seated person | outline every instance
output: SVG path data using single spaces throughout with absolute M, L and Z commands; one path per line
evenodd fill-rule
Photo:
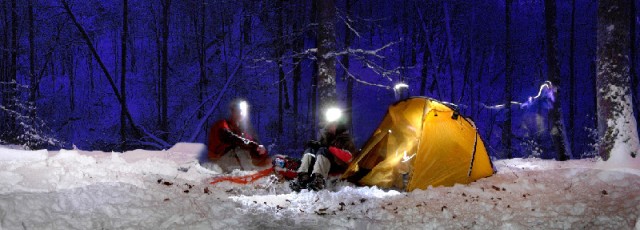
M 325 180 L 330 172 L 335 173 L 341 173 L 345 171 L 356 150 L 355 146 L 344 121 L 341 117 L 341 112 L 337 109 L 329 109 L 327 112 L 327 123 L 320 133 L 320 141 L 311 141 L 308 143 L 301 162 L 296 180 L 291 182 L 290 186 L 292 190 L 298 192 L 304 188 L 317 191 L 325 188 Z
M 208 141 L 208 157 L 211 162 L 217 164 L 226 174 L 235 169 L 246 170 L 256 170 L 265 169 L 271 166 L 269 157 L 267 151 L 250 133 L 248 129 L 248 106 L 246 102 L 241 100 L 236 100 L 230 104 L 230 115 L 228 119 L 220 120 L 214 123 L 210 130 Z

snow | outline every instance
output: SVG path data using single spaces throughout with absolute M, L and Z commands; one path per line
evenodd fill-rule
M 637 122 L 634 116 L 631 95 L 625 92 L 631 91 L 626 87 L 609 86 L 609 92 L 604 96 L 612 98 L 619 98 L 621 109 L 620 114 L 616 113 L 615 120 L 607 120 L 607 126 L 612 127 L 615 131 L 615 142 L 611 151 L 609 160 L 600 165 L 600 167 L 607 168 L 631 168 L 640 169 L 640 143 L 637 128 Z
M 20 150 L 4 148 L 0 148 L 0 161 L 27 161 L 42 160 L 46 159 L 47 155 L 47 151 L 43 150 L 36 151 L 32 151 Z
M 295 229 L 386 229 L 391 228 L 414 229 L 460 229 L 464 228 L 483 229 L 491 228 L 512 229 L 585 228 L 628 229 L 640 227 L 640 170 L 631 168 L 613 169 L 599 168 L 596 160 L 573 160 L 562 162 L 537 159 L 516 159 L 496 161 L 497 174 L 470 184 L 431 188 L 408 193 L 371 187 L 357 187 L 345 182 L 330 181 L 328 190 L 317 192 L 304 191 L 292 194 L 285 182 L 280 182 L 273 176 L 263 178 L 252 184 L 241 185 L 224 182 L 209 186 L 208 181 L 220 173 L 200 167 L 197 160 L 204 150 L 204 145 L 181 143 L 166 151 L 149 151 L 139 150 L 122 153 L 93 152 L 80 150 L 30 151 L 0 148 L 0 229 L 122 229 L 219 229 L 238 228 L 243 229 L 272 228 Z M 235 175 L 245 175 L 251 172 L 235 171 Z

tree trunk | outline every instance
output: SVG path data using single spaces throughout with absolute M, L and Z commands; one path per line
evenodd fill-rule
M 452 32 L 450 26 L 450 20 L 451 22 L 447 1 L 443 2 L 443 7 L 445 18 L 445 26 L 447 37 L 446 45 L 447 50 L 449 65 L 448 64 L 449 69 L 450 81 L 450 101 L 453 103 L 455 100 L 455 83 L 454 64 L 455 60 L 453 50 L 453 41 Z
M 5 49 L 0 51 L 0 84 L 0 93 L 2 97 L 2 102 L 1 100 L 3 106 L 8 106 L 9 101 L 8 97 L 9 93 L 9 87 L 6 83 L 8 82 L 9 67 L 10 53 L 8 48 L 10 48 L 9 43 L 9 13 L 9 1 L 2 1 L 3 27 L 4 31 L 2 34 L 2 44 Z M 9 113 L 0 113 L 4 115 L 3 116 L 0 125 L 0 130 L 9 130 Z M 3 131 L 2 135 L 7 135 Z
M 558 33 L 556 23 L 556 0 L 544 0 L 545 12 L 545 23 L 546 31 L 545 35 L 546 39 L 547 71 L 548 80 L 555 86 L 555 95 L 556 95 L 553 106 L 549 112 L 549 116 L 552 122 L 551 135 L 554 149 L 557 155 L 556 160 L 563 161 L 568 159 L 571 154 L 564 124 L 561 100 L 561 79 L 557 45 Z
M 432 45 L 433 32 L 430 31 L 427 26 L 425 20 L 421 11 L 416 6 L 416 10 L 418 14 L 424 34 L 423 38 L 424 48 L 423 56 L 422 61 L 421 78 L 420 95 L 426 96 L 427 83 L 428 75 L 428 70 L 430 66 L 434 66 L 434 60 L 433 56 L 436 55 L 436 51 L 433 50 Z M 430 92 L 434 91 L 433 90 L 433 85 L 437 84 L 436 73 L 435 67 L 431 72 L 433 76 L 433 81 L 431 85 L 432 86 Z
M 2 11 L 1 11 L 3 18 L 2 26 L 3 30 L 2 37 L 2 47 L 9 48 L 8 39 L 8 23 L 6 14 L 7 10 L 6 11 L 8 1 L 3 1 L 1 7 L 2 5 Z M 0 50 L 0 83 L 6 82 L 7 70 L 7 63 L 8 59 L 6 54 L 8 50 Z M 6 95 L 6 89 L 5 91 L 6 85 L 4 84 L 0 84 L 0 93 L 2 97 L 2 105 L 6 105 L 7 100 Z M 6 121 L 4 115 L 1 120 L 3 121 L 0 125 L 1 130 L 5 130 Z M 2 113 L 3 115 L 6 113 Z
M 336 79 L 335 56 L 330 53 L 335 52 L 335 10 L 335 0 L 318 0 L 317 5 L 319 21 L 319 29 L 317 37 L 317 63 L 318 69 L 317 80 L 320 103 L 320 110 L 323 111 L 329 107 L 335 105 L 336 101 Z
M 35 68 L 35 49 L 36 51 L 35 42 L 34 16 L 33 1 L 35 0 L 28 0 L 28 14 L 29 32 L 28 36 L 29 48 L 29 71 L 30 87 L 29 96 L 30 108 L 29 115 L 32 122 L 35 122 L 36 112 L 36 92 L 37 87 Z
M 200 10 L 200 30 L 198 35 L 199 63 L 200 76 L 199 77 L 199 95 L 199 104 L 202 104 L 205 93 L 206 87 L 206 45 L 205 36 L 206 30 L 205 32 L 206 24 L 206 1 L 202 0 Z M 203 114 L 203 108 L 198 109 L 198 113 L 197 117 L 198 119 L 202 118 Z
M 513 98 L 512 94 L 513 82 L 513 68 L 511 49 L 511 43 L 510 39 L 511 35 L 511 14 L 512 0 L 506 0 L 505 13 L 506 26 L 505 43 L 505 63 L 506 67 L 505 78 L 505 113 L 506 118 L 502 128 L 502 142 L 503 150 L 507 158 L 512 158 L 512 145 L 511 141 L 512 137 L 512 117 L 511 102 Z
M 251 42 L 251 34 L 252 18 L 250 14 L 249 13 L 245 13 L 243 20 L 242 33 L 243 41 L 245 45 L 249 45 Z M 243 7 L 245 11 L 249 8 L 250 4 L 251 3 L 247 1 L 243 1 Z
M 317 107 L 317 94 L 318 86 L 317 82 L 318 78 L 318 64 L 317 60 L 313 60 L 313 69 L 311 75 L 311 89 L 309 97 L 310 101 L 310 126 L 312 130 L 316 130 L 317 124 L 317 116 L 318 112 Z M 317 5 L 319 0 L 311 0 L 311 18 L 310 20 L 312 24 L 318 24 L 318 9 Z M 317 38 L 317 33 L 310 33 L 315 36 L 310 36 L 314 43 L 315 47 L 318 47 L 319 43 Z
M 9 74 L 7 81 L 17 80 L 17 57 L 19 48 L 18 45 L 18 21 L 17 10 L 18 12 L 17 4 L 17 0 L 11 0 L 11 9 L 10 13 L 11 21 L 10 27 L 11 33 L 9 54 L 10 52 Z M 12 87 L 14 86 L 9 86 Z
M 278 135 L 282 135 L 284 130 L 283 125 L 284 121 L 284 117 L 283 92 L 284 85 L 283 83 L 285 80 L 285 75 L 283 70 L 282 67 L 281 55 L 277 55 L 278 57 L 277 56 L 278 61 L 276 62 L 278 66 L 278 74 L 279 78 L 278 87 L 278 114 L 277 131 Z M 279 49 L 281 48 L 276 48 Z
M 278 89 L 279 90 L 278 97 L 278 123 L 277 128 L 278 134 L 282 135 L 284 131 L 284 110 L 290 107 L 288 96 L 288 92 L 283 64 L 283 57 L 285 50 L 285 44 L 284 39 L 285 39 L 283 19 L 284 15 L 284 6 L 282 5 L 282 1 L 276 1 L 277 19 L 277 29 L 278 37 L 276 46 L 276 55 L 279 80 Z
M 422 62 L 421 76 L 420 93 L 421 96 L 426 96 L 427 81 L 428 75 L 428 69 L 431 64 L 431 58 L 430 60 L 431 55 L 430 50 L 427 46 L 426 43 L 430 41 L 426 40 L 428 39 L 428 35 L 426 33 L 427 33 L 425 30 L 425 36 L 424 37 L 423 35 L 425 42 L 423 42 L 425 45 L 423 53 Z
M 161 114 L 162 106 L 160 88 L 160 81 L 162 70 L 162 43 L 160 27 L 161 21 L 159 24 L 156 19 L 154 22 L 154 30 L 156 50 L 155 74 L 154 75 L 155 90 L 156 100 L 155 100 L 157 111 L 156 115 L 156 119 L 158 126 L 161 126 L 162 118 L 162 112 Z
M 95 89 L 94 71 L 93 60 L 92 56 L 91 58 L 91 54 L 90 51 L 87 55 L 89 72 L 90 82 L 90 92 L 93 93 Z
M 298 135 L 299 119 L 300 112 L 299 114 L 300 92 L 300 83 L 302 79 L 302 58 L 296 55 L 295 54 L 292 60 L 294 64 L 293 75 L 293 104 L 294 130 L 294 143 L 298 143 L 299 138 Z M 297 15 L 298 20 L 295 21 L 294 26 L 294 33 L 302 33 L 304 20 L 301 23 L 300 19 L 304 18 L 303 15 L 306 8 L 303 3 L 298 3 L 296 9 Z M 303 52 L 304 46 L 304 36 L 301 36 L 294 41 L 294 53 L 298 54 Z M 299 6 L 302 5 L 302 7 Z
M 473 117 L 478 117 L 480 110 L 478 109 L 478 105 L 481 100 L 481 93 L 483 92 L 482 83 L 482 78 L 484 70 L 487 53 L 486 49 L 482 53 L 482 58 L 479 66 L 478 67 L 478 72 L 476 76 L 476 81 L 472 80 L 471 83 L 471 87 L 475 93 L 474 94 L 473 96 L 474 100 L 472 103 L 472 111 Z M 477 82 L 478 86 L 474 86 Z
M 400 12 L 401 18 L 401 31 L 400 35 L 402 39 L 399 45 L 399 52 L 396 53 L 399 55 L 400 64 L 399 81 L 404 82 L 406 77 L 406 73 L 407 53 L 408 45 L 406 44 L 410 41 L 405 40 L 409 37 L 408 34 L 408 30 L 407 7 L 407 1 L 402 1 L 402 11 Z
M 576 0 L 571 1 L 572 6 L 571 13 L 570 38 L 569 73 L 569 88 L 569 106 L 570 104 L 569 119 L 568 130 L 570 138 L 571 148 L 571 152 L 574 152 L 576 149 L 575 134 L 575 116 L 577 107 L 576 106 L 576 87 L 575 64 L 575 48 L 576 50 L 575 42 L 575 20 L 576 4 Z
M 630 0 L 598 0 L 597 46 L 597 75 L 596 79 L 597 91 L 598 132 L 600 140 L 597 151 L 604 160 L 629 165 L 640 165 L 640 159 L 637 155 L 640 150 L 640 145 L 638 140 L 637 125 L 633 112 L 633 103 L 631 98 L 629 65 L 630 27 L 628 20 L 630 12 L 629 8 Z
M 471 46 L 470 46 L 466 48 L 465 57 L 465 62 L 463 72 L 464 70 L 463 79 L 463 86 L 459 89 L 461 90 L 459 98 L 455 103 L 462 103 L 462 99 L 463 100 L 465 95 L 465 91 L 469 82 L 470 73 L 471 69 L 471 50 Z M 470 93 L 472 94 L 472 89 Z
M 353 91 L 354 83 L 352 78 L 348 76 L 349 69 L 350 65 L 349 55 L 344 55 L 342 59 L 342 63 L 344 68 L 344 78 L 347 82 L 347 113 L 346 115 L 347 127 L 352 128 L 353 104 Z M 350 29 L 345 25 L 345 48 L 349 48 L 351 45 L 352 35 Z M 352 5 L 353 4 L 351 0 L 346 0 L 346 17 L 349 18 L 353 14 Z
M 632 80 L 632 92 L 634 101 L 632 102 L 636 105 L 634 111 L 636 121 L 640 121 L 640 106 L 640 95 L 638 95 L 639 79 L 637 71 L 637 41 L 637 32 L 636 28 L 637 24 L 637 9 L 636 0 L 631 0 L 630 9 L 631 9 L 630 20 L 630 31 L 631 35 L 630 46 L 630 72 Z M 638 127 L 638 132 L 640 132 L 640 127 Z
M 72 50 L 68 50 L 66 56 L 66 60 L 64 64 L 67 66 L 68 76 L 69 76 L 70 94 L 69 99 L 70 107 L 70 111 L 74 113 L 75 107 L 75 71 L 74 58 L 74 54 Z
M 162 53 L 161 68 L 160 91 L 161 110 L 161 114 L 160 129 L 162 132 L 161 138 L 165 141 L 168 141 L 169 136 L 168 113 L 168 98 L 167 91 L 168 69 L 168 48 L 169 26 L 169 15 L 171 0 L 162 0 L 162 48 L 161 55 Z
M 120 90 L 123 102 L 121 104 L 120 127 L 121 145 L 120 147 L 122 151 L 126 150 L 126 115 L 125 111 L 127 111 L 126 90 L 126 83 L 127 61 L 127 43 L 129 30 L 128 29 L 128 0 L 123 0 L 123 31 L 121 37 L 121 67 Z
M 8 91 L 10 92 L 8 97 L 9 101 L 8 106 L 9 110 L 16 111 L 15 105 L 16 105 L 18 99 L 17 94 L 17 70 L 18 68 L 17 63 L 18 49 L 19 51 L 18 42 L 18 33 L 17 0 L 12 0 L 11 3 L 11 50 L 10 69 L 8 82 L 10 82 Z M 11 130 L 15 130 L 15 118 L 10 118 L 8 123 Z

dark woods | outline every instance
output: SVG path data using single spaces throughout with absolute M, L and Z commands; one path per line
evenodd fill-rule
M 314 136 L 322 120 L 321 113 L 327 106 L 337 104 L 345 108 L 357 143 L 362 144 L 376 127 L 394 98 L 394 84 L 407 83 L 411 96 L 426 96 L 459 104 L 463 114 L 474 119 L 492 155 L 499 158 L 535 156 L 562 159 L 594 156 L 598 141 L 596 97 L 598 2 L 594 0 L 418 1 L 311 0 L 307 1 L 113 0 L 1 0 L 0 5 L 0 84 L 2 88 L 0 112 L 0 144 L 18 144 L 33 148 L 68 148 L 74 145 L 84 149 L 123 150 L 139 148 L 164 149 L 177 142 L 203 142 L 213 121 L 227 115 L 227 103 L 235 98 L 244 98 L 250 102 L 250 119 L 261 139 L 279 153 L 294 153 Z M 638 95 L 637 50 L 637 0 L 627 1 L 629 12 L 620 15 L 629 36 L 621 52 L 628 52 L 631 88 L 636 106 Z M 540 89 L 547 80 L 552 87 Z

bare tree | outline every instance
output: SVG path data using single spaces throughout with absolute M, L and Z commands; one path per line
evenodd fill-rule
M 207 81 L 206 80 L 207 76 L 206 69 L 206 35 L 205 37 L 206 31 L 206 4 L 207 6 L 206 0 L 202 0 L 200 6 L 200 27 L 195 29 L 198 31 L 199 29 L 198 36 L 198 54 L 199 68 L 200 76 L 199 74 L 198 94 L 198 98 L 199 104 L 203 102 L 206 86 Z M 203 110 L 199 108 L 197 118 L 200 119 L 203 115 Z
M 283 57 L 285 50 L 285 36 L 283 19 L 284 15 L 284 7 L 282 1 L 276 1 L 276 12 L 277 35 L 279 38 L 276 42 L 276 55 L 279 80 L 278 85 L 278 115 L 277 130 L 279 135 L 283 134 L 284 130 L 284 110 L 290 107 L 288 92 L 287 83 L 285 76 L 284 68 L 283 63 Z
M 431 70 L 432 76 L 432 82 L 430 86 L 430 92 L 433 92 L 434 89 L 438 87 L 436 72 L 437 72 L 436 67 L 434 63 L 435 57 L 436 59 L 437 52 L 434 48 L 433 41 L 435 34 L 432 27 L 427 27 L 427 25 L 420 9 L 416 5 L 416 10 L 420 19 L 421 25 L 422 30 L 424 34 L 422 43 L 424 43 L 424 49 L 423 54 L 421 74 L 420 95 L 426 95 L 428 75 L 430 66 L 434 68 Z
M 571 15 L 570 34 L 570 38 L 569 71 L 569 103 L 570 107 L 568 121 L 569 119 L 568 130 L 570 137 L 571 148 L 572 152 L 575 151 L 575 135 L 576 133 L 574 129 L 575 125 L 575 117 L 577 105 L 576 104 L 576 85 L 575 64 L 575 60 L 576 38 L 575 34 L 576 28 L 575 29 L 576 7 L 576 0 L 571 0 Z
M 167 84 L 169 67 L 168 58 L 168 48 L 169 26 L 169 14 L 170 10 L 171 0 L 162 0 L 162 26 L 161 57 L 161 65 L 160 88 L 161 114 L 160 126 L 160 130 L 164 133 L 161 134 L 161 138 L 166 141 L 168 140 L 169 136 L 168 113 L 168 99 Z
M 2 105 L 6 106 L 8 102 L 8 87 L 6 83 L 8 74 L 8 60 L 10 59 L 7 54 L 8 52 L 7 47 L 9 47 L 9 35 L 8 28 L 7 9 L 8 1 L 2 1 L 2 14 L 3 22 L 2 26 L 3 30 L 2 37 L 2 44 L 4 49 L 0 51 L 0 88 L 2 99 Z M 2 112 L 3 116 L 1 118 L 0 129 L 4 130 L 8 130 L 8 114 Z
M 634 158 L 636 162 L 640 162 L 637 155 L 640 148 L 638 141 L 637 124 L 633 112 L 633 104 L 631 96 L 629 67 L 630 63 L 628 54 L 630 46 L 629 39 L 630 26 L 628 20 L 630 12 L 629 7 L 629 0 L 598 0 L 597 46 L 597 72 L 596 70 L 598 129 L 600 141 L 598 148 L 599 155 L 605 160 L 612 158 L 621 163 L 625 163 Z
M 66 68 L 69 80 L 70 91 L 69 92 L 69 100 L 70 110 L 72 113 L 75 109 L 76 99 L 75 100 L 76 94 L 76 85 L 75 79 L 76 69 L 74 63 L 74 54 L 73 50 L 70 49 L 65 51 L 64 57 L 62 58 L 63 64 Z
M 298 130 L 300 117 L 299 109 L 300 99 L 300 93 L 301 89 L 300 85 L 302 78 L 302 59 L 299 55 L 295 55 L 292 59 L 294 64 L 293 75 L 293 85 L 292 87 L 293 93 L 292 97 L 293 103 L 294 128 L 294 143 L 297 143 L 299 138 L 298 134 Z M 295 8 L 297 13 L 295 14 L 298 19 L 294 21 L 293 29 L 294 33 L 302 34 L 303 32 L 304 15 L 305 11 L 305 6 L 306 1 L 303 1 L 303 3 L 297 3 Z M 293 43 L 293 53 L 302 53 L 304 48 L 304 36 L 299 36 Z
M 11 58 L 7 58 L 7 53 L 6 47 L 9 47 L 9 34 L 8 30 L 7 9 L 8 1 L 3 1 L 1 5 L 2 9 L 1 13 L 3 21 L 2 24 L 2 47 L 6 49 L 0 50 L 0 82 L 5 83 L 6 81 L 8 61 Z M 6 84 L 0 84 L 0 89 L 2 97 L 2 105 L 6 105 L 7 101 L 7 96 L 6 98 L 7 91 L 4 89 L 7 87 Z M 2 116 L 3 121 L 0 125 L 0 129 L 1 127 L 4 131 L 7 124 L 6 116 Z
M 512 158 L 512 144 L 511 140 L 513 135 L 512 132 L 512 110 L 510 105 L 513 100 L 512 89 L 513 91 L 513 67 L 511 49 L 511 43 L 510 39 L 511 35 L 511 12 L 512 4 L 513 0 L 506 0 L 505 13 L 506 30 L 505 37 L 505 63 L 506 67 L 505 78 L 505 105 L 506 103 L 505 109 L 506 113 L 505 114 L 506 118 L 503 125 L 502 134 L 502 142 L 503 150 L 506 154 L 506 158 Z
M 16 81 L 17 79 L 17 75 L 18 65 L 17 60 L 19 47 L 18 46 L 18 31 L 17 0 L 11 0 L 11 35 L 10 58 L 9 75 L 5 83 L 9 86 L 6 90 L 8 92 L 7 97 L 8 101 L 7 106 L 10 111 L 15 111 L 15 105 L 18 98 L 16 97 L 17 85 Z M 14 130 L 15 124 L 15 120 L 12 115 L 7 123 L 10 130 Z
M 317 116 L 318 112 L 317 107 L 318 75 L 318 60 L 315 60 L 313 67 L 311 83 L 311 88 L 309 97 L 311 106 L 310 105 L 311 124 L 312 130 L 316 130 Z M 311 13 L 311 23 L 318 23 L 318 5 L 320 0 L 312 0 Z M 318 47 L 319 43 L 317 35 L 314 40 L 315 44 L 315 47 Z
M 556 0 L 544 0 L 545 12 L 545 26 L 546 30 L 545 37 L 546 37 L 547 73 L 548 80 L 555 86 L 555 94 L 560 96 L 561 82 L 560 70 L 557 46 L 558 34 L 556 23 Z M 559 97 L 555 97 L 553 108 L 548 112 L 552 123 L 551 128 L 551 135 L 554 148 L 557 155 L 556 160 L 565 161 L 571 154 L 567 137 L 563 117 L 561 102 Z
M 35 66 L 35 49 L 36 51 L 35 42 L 35 34 L 34 21 L 35 21 L 33 9 L 34 6 L 33 1 L 35 0 L 28 0 L 28 14 L 29 32 L 28 36 L 29 46 L 29 76 L 30 82 L 29 101 L 31 105 L 29 115 L 33 121 L 36 115 L 36 97 L 37 89 L 36 85 L 37 83 L 36 79 Z
M 347 90 L 346 88 L 347 98 L 347 123 L 348 127 L 352 127 L 353 105 L 353 92 L 354 82 L 353 78 L 347 76 L 350 66 L 349 59 L 349 55 L 344 55 L 341 62 L 343 66 L 344 70 L 344 74 L 343 79 L 347 80 Z M 352 32 L 349 28 L 349 26 L 345 26 L 344 45 L 346 47 L 350 47 L 352 40 Z M 349 20 L 353 13 L 352 7 L 353 1 L 351 0 L 346 0 L 345 4 L 346 6 L 346 19 L 344 20 Z
M 127 111 L 126 88 L 126 82 L 127 60 L 127 42 L 129 34 L 128 21 L 128 0 L 123 0 L 123 31 L 121 37 L 121 70 L 120 87 L 120 91 L 122 99 L 121 108 L 120 122 L 121 150 L 125 151 L 126 147 L 126 115 L 125 111 Z
M 455 103 L 455 77 L 454 70 L 455 60 L 453 48 L 454 44 L 453 43 L 453 37 L 450 24 L 451 24 L 451 19 L 448 5 L 445 0 L 443 3 L 443 9 L 445 17 L 444 19 L 445 23 L 446 37 L 447 35 L 446 45 L 448 60 L 448 66 L 450 79 L 450 101 Z
M 636 118 L 636 121 L 640 121 L 640 105 L 640 99 L 638 93 L 640 80 L 638 76 L 637 67 L 638 62 L 637 50 L 638 49 L 637 44 L 637 32 L 636 28 L 638 19 L 637 16 L 637 5 L 635 0 L 632 0 L 629 7 L 631 11 L 630 16 L 630 31 L 631 35 L 630 46 L 630 72 L 632 80 L 632 92 L 634 100 L 634 104 L 636 105 L 634 110 Z M 639 131 L 640 133 L 640 126 Z
M 336 102 L 336 64 L 335 55 L 331 54 L 335 51 L 335 15 L 336 11 L 335 6 L 335 0 L 317 0 L 317 6 L 319 21 L 319 27 L 317 41 L 317 56 L 316 54 L 318 68 L 317 79 L 320 103 L 320 109 L 323 110 L 335 104 Z

